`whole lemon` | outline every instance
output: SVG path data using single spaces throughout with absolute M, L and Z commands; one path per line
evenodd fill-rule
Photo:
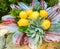
M 50 24 L 51 24 L 49 20 L 44 20 L 41 25 L 45 28 L 42 29 L 46 30 L 50 28 Z
M 37 19 L 39 15 L 40 14 L 36 11 L 35 11 L 28 17 L 31 18 Z
M 17 22 L 18 24 L 18 26 L 28 26 L 29 24 L 29 20 L 25 19 L 21 19 Z
M 19 14 L 20 18 L 24 18 L 23 19 L 27 18 L 27 13 L 25 11 L 21 11 Z
M 26 11 L 27 15 L 30 16 L 31 15 L 33 11 L 29 9 L 27 10 Z
M 44 17 L 47 18 L 48 16 L 48 12 L 45 10 L 40 10 L 40 17 Z

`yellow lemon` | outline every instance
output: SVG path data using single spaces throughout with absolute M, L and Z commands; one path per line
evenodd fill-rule
M 20 18 L 24 18 L 23 19 L 27 18 L 27 13 L 25 11 L 21 11 L 19 14 Z
M 51 24 L 49 20 L 45 20 L 41 23 L 43 24 L 41 25 L 45 27 L 42 29 L 46 30 L 50 28 L 50 24 Z
M 31 15 L 33 11 L 29 9 L 27 10 L 26 11 L 27 15 L 30 16 Z
M 28 26 L 29 24 L 29 20 L 25 19 L 21 19 L 17 22 L 18 24 L 18 26 Z
M 36 11 L 35 11 L 28 17 L 31 18 L 37 19 L 39 15 L 40 14 Z
M 48 16 L 48 12 L 45 10 L 40 10 L 40 17 L 44 17 L 47 18 Z

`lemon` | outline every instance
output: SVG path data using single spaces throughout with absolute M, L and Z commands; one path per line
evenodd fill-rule
M 33 11 L 29 9 L 27 10 L 26 11 L 27 15 L 30 16 L 31 15 Z
M 48 16 L 48 12 L 45 10 L 40 10 L 40 17 L 44 17 L 47 18 Z
M 31 18 L 37 19 L 39 15 L 40 14 L 36 11 L 35 11 L 28 17 Z
M 22 11 L 19 13 L 19 17 L 24 19 L 27 18 L 27 13 L 24 11 Z
M 18 24 L 18 26 L 28 26 L 29 24 L 29 20 L 25 19 L 21 19 L 17 22 Z
M 41 25 L 45 27 L 42 29 L 46 30 L 50 28 L 50 24 L 51 24 L 49 20 L 44 20 Z

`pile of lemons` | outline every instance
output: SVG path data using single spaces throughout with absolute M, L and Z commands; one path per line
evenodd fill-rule
M 19 18 L 22 18 L 17 22 L 18 24 L 18 26 L 28 26 L 29 25 L 29 21 L 28 18 L 35 18 L 33 19 L 37 20 L 39 15 L 41 18 L 43 17 L 47 18 L 48 16 L 48 12 L 45 10 L 40 10 L 40 12 L 36 11 L 33 11 L 29 9 L 30 10 L 22 11 L 19 13 Z M 48 20 L 44 20 L 41 25 L 44 26 L 44 30 L 47 30 L 50 26 L 50 21 Z

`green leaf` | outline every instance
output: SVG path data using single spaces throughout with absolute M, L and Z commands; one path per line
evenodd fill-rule
M 36 36 L 34 39 L 34 43 L 35 45 L 38 44 L 39 39 L 39 35 L 37 33 Z
M 48 6 L 52 7 L 53 6 L 57 4 L 58 4 L 59 0 L 53 0 L 55 1 L 51 0 L 45 0 L 48 4 Z
M 4 2 L 2 2 L 1 5 L 2 10 L 6 11 L 8 8 L 6 3 Z
M 19 25 L 18 30 L 25 33 L 28 27 L 20 26 Z
M 35 4 L 35 7 L 34 5 L 33 11 L 38 11 L 39 12 L 42 8 L 42 6 L 38 3 L 39 4 Z
M 20 0 L 20 1 L 25 3 L 28 4 L 32 3 L 32 0 Z
M 8 0 L 9 3 L 15 3 L 17 1 L 15 0 Z
M 18 15 L 19 17 L 19 12 L 22 11 L 15 8 L 13 8 L 9 13 L 11 13 L 9 14 L 15 17 L 16 19 Z

